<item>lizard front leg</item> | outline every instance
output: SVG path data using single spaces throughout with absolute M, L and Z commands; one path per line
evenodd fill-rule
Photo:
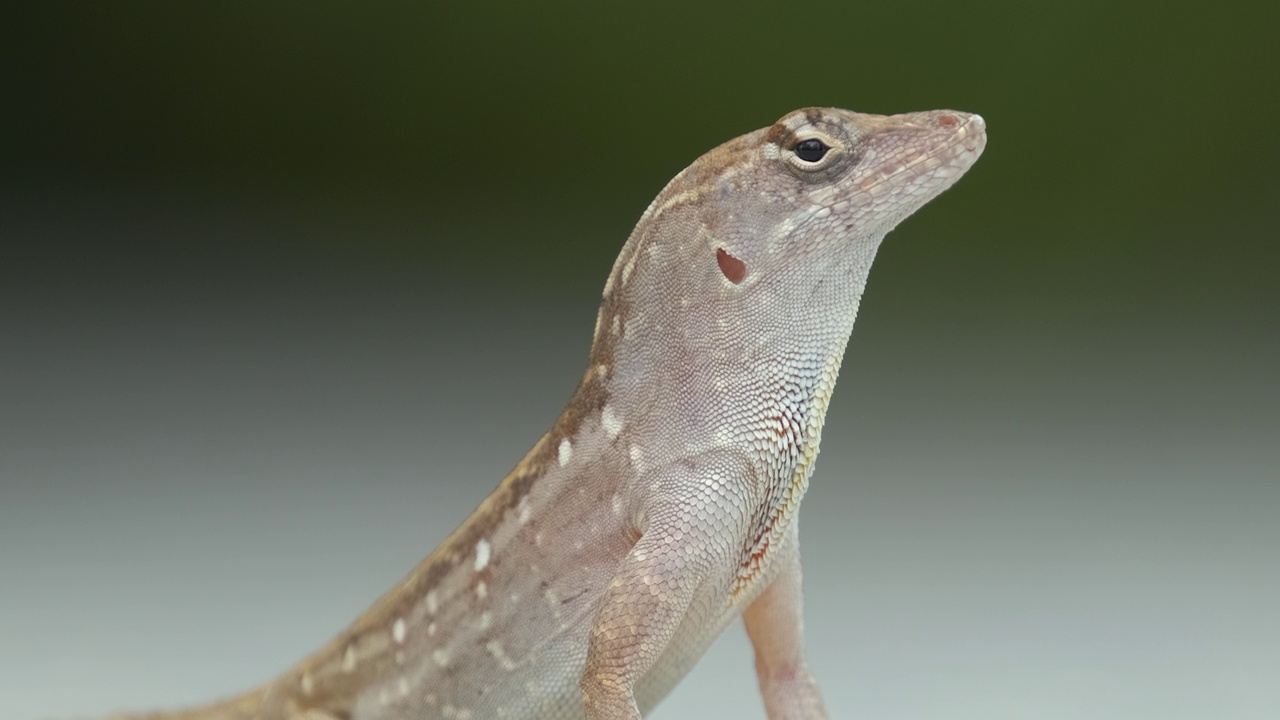
M 716 584 L 728 586 L 749 515 L 745 464 L 720 457 L 685 461 L 664 470 L 659 476 L 638 478 L 642 489 L 640 536 L 606 590 L 590 632 L 587 660 L 580 680 L 587 720 L 639 720 L 641 716 L 634 694 L 636 683 L 651 669 L 669 646 L 686 617 L 697 622 L 696 613 L 714 614 L 716 593 L 705 591 Z
M 824 720 L 828 717 L 818 687 L 805 662 L 803 644 L 802 579 L 797 523 L 793 523 L 788 530 L 783 556 L 776 559 L 781 565 L 778 574 L 760 596 L 751 603 L 743 614 L 744 623 L 755 651 L 755 665 L 762 697 L 770 720 Z

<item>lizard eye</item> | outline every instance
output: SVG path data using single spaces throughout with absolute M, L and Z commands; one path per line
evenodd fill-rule
M 811 138 L 799 142 L 794 145 L 792 150 L 798 158 L 806 162 L 815 163 L 821 160 L 830 148 L 820 140 Z

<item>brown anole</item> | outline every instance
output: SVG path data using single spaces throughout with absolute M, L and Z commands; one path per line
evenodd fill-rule
M 949 110 L 882 116 L 808 107 L 711 150 L 670 181 L 641 217 L 607 277 L 585 375 L 560 418 L 480 507 L 402 581 L 322 649 L 262 688 L 202 709 L 138 716 L 166 720 L 392 720 L 526 718 L 616 720 L 639 718 L 672 688 L 732 619 L 741 614 L 754 647 L 757 674 L 767 713 L 772 720 L 827 717 L 803 654 L 800 563 L 796 515 L 816 459 L 824 417 L 873 259 L 886 232 L 961 178 L 985 148 L 985 123 L 976 115 Z

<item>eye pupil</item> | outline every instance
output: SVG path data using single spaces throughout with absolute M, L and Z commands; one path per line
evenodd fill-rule
M 812 163 L 817 162 L 823 158 L 829 149 L 824 143 L 816 139 L 806 139 L 796 144 L 793 149 L 797 157 L 806 162 Z

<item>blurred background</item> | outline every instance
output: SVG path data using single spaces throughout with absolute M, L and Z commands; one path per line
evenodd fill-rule
M 6 9 L 0 159 L 0 717 L 35 720 L 203 702 L 266 680 L 327 640 L 447 535 L 551 424 L 582 372 L 603 278 L 637 217 L 667 180 L 708 148 L 805 105 L 830 105 L 884 113 L 947 107 L 983 113 L 991 136 L 985 156 L 959 185 L 893 232 L 879 255 L 827 423 L 822 456 L 802 515 L 811 660 L 834 718 L 1274 718 L 1280 716 L 1280 150 L 1276 3 L 1030 2 L 595 3 L 30 3 Z M 763 718 L 745 635 L 736 624 L 653 716 Z

